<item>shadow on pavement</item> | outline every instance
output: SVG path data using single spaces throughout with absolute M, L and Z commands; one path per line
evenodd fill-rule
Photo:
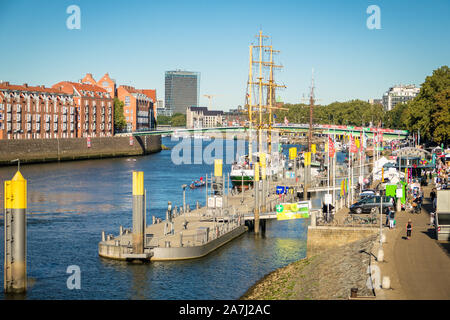
M 446 252 L 449 257 L 450 255 L 450 242 L 438 241 L 437 240 L 437 244 L 445 251 L 443 252 Z

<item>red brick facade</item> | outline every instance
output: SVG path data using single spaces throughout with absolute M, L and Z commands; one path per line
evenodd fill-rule
M 55 88 L 47 88 L 44 86 L 39 86 L 31 87 L 26 84 L 22 85 L 10 85 L 8 81 L 0 83 L 0 139 L 32 139 L 63 138 L 76 137 L 76 121 L 74 100 L 72 95 Z
M 76 108 L 77 122 L 77 133 L 76 137 L 98 137 L 113 136 L 114 132 L 114 106 L 113 99 L 107 91 L 99 86 L 72 82 L 64 81 L 53 85 L 54 88 L 73 96 L 74 104 Z

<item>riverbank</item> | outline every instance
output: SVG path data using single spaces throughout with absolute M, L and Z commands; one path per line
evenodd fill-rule
M 83 138 L 45 139 L 3 140 L 0 140 L 0 165 L 16 165 L 16 163 L 11 163 L 11 160 L 20 159 L 21 163 L 38 163 L 92 159 L 122 157 L 129 156 L 139 156 L 153 153 L 161 151 L 161 135 L 155 136 L 143 136 L 127 137 L 119 136 L 111 137 Z
M 376 291 L 377 299 L 385 300 L 450 300 L 450 264 L 449 241 L 440 241 L 436 239 L 434 227 L 430 225 L 430 214 L 433 210 L 430 195 L 434 183 L 423 188 L 424 194 L 424 200 L 420 214 L 412 214 L 403 210 L 396 215 L 396 227 L 392 229 L 385 228 L 386 241 L 383 245 L 384 255 L 384 261 L 378 263 L 381 276 L 386 276 L 390 278 L 390 290 L 381 289 Z M 411 239 L 406 240 L 406 226 L 409 219 L 411 219 L 413 228 Z M 379 250 L 374 248 L 375 253 Z
M 287 266 L 271 272 L 250 288 L 240 299 L 245 300 L 296 300 L 349 299 L 351 288 L 358 288 L 358 297 L 374 297 L 373 291 L 366 286 L 368 276 L 367 272 L 371 259 L 370 253 L 378 235 L 373 235 L 334 249 L 327 250 L 311 257 L 294 262 Z

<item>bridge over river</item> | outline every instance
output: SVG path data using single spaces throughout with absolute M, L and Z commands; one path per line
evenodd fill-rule
M 398 130 L 385 128 L 367 127 L 363 127 L 340 125 L 313 125 L 314 135 L 343 135 L 352 134 L 358 137 L 363 131 L 369 138 L 373 138 L 374 134 L 379 133 L 383 135 L 383 140 L 386 141 L 408 138 L 409 132 L 405 130 Z M 184 128 L 176 127 L 163 130 L 145 131 L 134 131 L 136 132 L 121 134 L 124 135 L 142 136 L 149 135 L 178 135 L 197 134 L 220 133 L 244 132 L 248 131 L 248 127 L 237 126 L 235 127 L 223 127 L 201 128 Z M 276 131 L 282 134 L 286 134 L 307 133 L 309 129 L 309 124 L 290 124 L 288 125 L 276 125 L 272 127 L 272 131 Z

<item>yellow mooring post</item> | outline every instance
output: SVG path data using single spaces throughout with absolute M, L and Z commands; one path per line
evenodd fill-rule
M 4 289 L 5 293 L 22 293 L 26 292 L 27 286 L 26 263 L 26 219 L 27 197 L 27 182 L 18 170 L 11 181 L 4 181 L 5 224 L 5 248 L 4 252 L 5 257 L 4 274 Z
M 144 235 L 145 231 L 144 206 L 144 173 L 141 171 L 133 171 L 133 200 L 132 204 L 133 218 L 133 233 L 132 237 L 133 241 L 133 254 L 140 254 L 144 253 Z

